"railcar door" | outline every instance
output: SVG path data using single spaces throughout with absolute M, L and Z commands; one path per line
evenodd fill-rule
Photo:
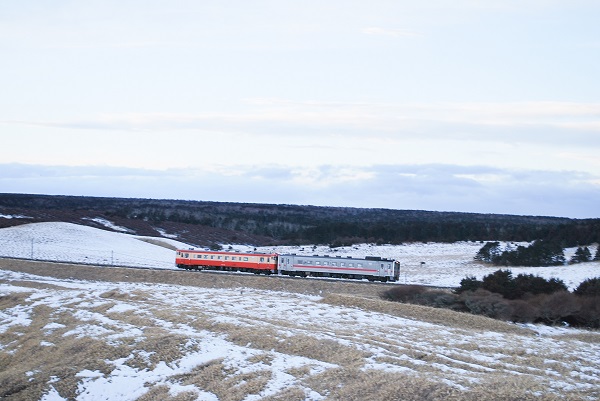
M 293 270 L 293 259 L 294 258 L 289 255 L 279 255 L 278 258 L 278 268 L 279 272 L 288 272 L 292 270 Z

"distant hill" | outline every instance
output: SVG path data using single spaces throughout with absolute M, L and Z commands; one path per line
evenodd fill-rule
M 181 241 L 203 246 L 219 243 L 241 243 L 257 245 L 282 244 L 327 244 L 337 246 L 368 242 L 397 244 L 404 242 L 449 242 L 469 240 L 531 241 L 537 239 L 560 241 L 562 246 L 569 247 L 600 242 L 600 219 L 575 219 L 550 217 L 405 210 L 304 206 L 152 199 L 114 198 L 19 194 L 0 194 L 0 228 L 33 222 L 48 221 L 60 221 L 81 224 L 114 231 L 110 224 L 103 223 L 103 219 L 139 235 L 166 236 L 177 235 Z

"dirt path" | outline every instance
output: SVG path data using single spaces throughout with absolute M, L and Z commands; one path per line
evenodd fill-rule
M 80 265 L 11 259 L 0 259 L 0 269 L 20 272 L 62 279 L 72 279 L 111 282 L 126 282 L 170 284 L 211 288 L 246 288 L 299 293 L 311 295 L 344 294 L 372 298 L 378 298 L 379 293 L 389 288 L 390 284 L 362 282 L 352 282 L 330 279 L 309 279 L 272 276 L 262 276 L 250 274 L 210 272 L 196 272 L 180 270 L 142 269 Z

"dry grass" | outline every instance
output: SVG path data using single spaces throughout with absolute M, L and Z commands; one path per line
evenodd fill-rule
M 265 387 L 271 377 L 271 370 L 265 370 L 242 374 L 236 374 L 235 369 L 225 366 L 222 360 L 215 360 L 198 367 L 188 374 L 176 378 L 186 385 L 191 384 L 208 391 L 217 395 L 220 401 L 240 401 L 252 394 L 258 395 Z
M 327 294 L 321 302 L 333 305 L 340 306 L 353 307 L 365 310 L 378 312 L 394 316 L 464 329 L 473 330 L 490 331 L 506 333 L 515 333 L 522 334 L 528 330 L 508 323 L 483 316 L 473 315 L 465 313 L 457 312 L 451 310 L 418 305 L 400 303 L 396 302 L 339 294 Z
M 174 396 L 170 395 L 169 391 L 171 387 L 164 385 L 160 385 L 152 388 L 145 394 L 137 399 L 136 401 L 196 401 L 198 397 L 197 392 L 193 391 L 189 391 L 180 393 Z
M 169 293 L 170 289 L 138 286 L 134 288 L 111 283 L 93 293 L 35 280 L 20 280 L 17 284 L 32 291 L 13 292 L 0 297 L 0 309 L 26 308 L 31 324 L 10 326 L 0 337 L 0 399 L 5 400 L 39 400 L 49 389 L 50 382 L 63 398 L 75 399 L 82 379 L 75 375 L 85 369 L 108 377 L 116 367 L 110 361 L 128 358 L 124 364 L 141 372 L 154 370 L 161 362 L 174 367 L 185 356 L 208 347 L 199 339 L 192 340 L 185 330 L 208 333 L 236 346 L 252 350 L 244 359 L 244 370 L 224 358 L 206 362 L 185 373 L 170 376 L 167 382 L 145 382 L 146 391 L 137 401 L 185 401 L 197 399 L 200 391 L 213 393 L 222 401 L 237 401 L 252 396 L 269 401 L 299 401 L 307 398 L 309 392 L 319 392 L 327 401 L 432 400 L 596 400 L 600 395 L 592 385 L 599 382 L 595 368 L 586 361 L 586 349 L 597 349 L 598 333 L 584 332 L 560 336 L 545 349 L 538 347 L 536 352 L 528 352 L 538 337 L 530 330 L 484 317 L 421 306 L 401 304 L 377 299 L 370 288 L 365 295 L 337 284 L 331 286 L 331 291 L 322 291 L 329 282 L 317 280 L 279 280 L 275 278 L 259 277 L 246 283 L 258 283 L 257 288 L 293 286 L 297 292 L 312 294 L 321 290 L 323 297 L 314 313 L 321 313 L 327 305 L 340 307 L 336 322 L 304 320 L 269 314 L 255 314 L 246 304 L 243 308 L 231 299 L 219 301 L 218 292 L 207 292 L 206 298 L 195 298 L 195 302 L 175 307 L 153 292 Z M 238 288 L 239 276 L 218 275 L 172 272 L 179 278 L 166 280 L 179 282 L 188 277 L 210 278 L 203 287 Z M 399 317 L 436 326 L 396 323 L 372 327 L 361 326 L 359 310 L 377 314 L 380 319 Z M 289 384 L 274 393 L 264 394 L 274 379 L 275 369 L 290 377 Z M 61 299 L 61 306 L 52 308 L 29 296 L 37 291 Z M 281 355 L 306 358 L 306 364 L 281 367 Z M 194 386 L 198 391 L 170 392 L 169 383 Z M 591 384 L 575 390 L 576 375 L 586 376 L 579 382 Z M 124 327 L 134 327 L 139 335 L 127 336 Z M 315 370 L 322 361 L 336 366 Z M 131 307 L 121 312 L 110 309 L 118 305 Z M 92 334 L 72 331 L 87 326 Z M 301 313 L 300 305 L 293 304 L 292 312 Z M 109 276 L 115 276 L 108 269 L 99 269 Z M 175 286 L 174 291 L 195 291 Z M 391 367 L 384 371 L 370 365 Z
M 308 384 L 317 391 L 328 395 L 327 399 L 333 401 L 394 401 L 399 400 L 408 401 L 464 399 L 457 397 L 465 395 L 443 383 L 437 383 L 418 377 L 409 375 L 389 373 L 372 370 L 342 369 L 344 370 L 330 370 L 308 380 Z
M 262 398 L 262 401 L 303 401 L 307 399 L 306 393 L 302 388 L 298 387 L 290 387 L 274 395 Z
M 217 324 L 212 329 L 218 332 L 227 334 L 227 338 L 234 343 L 241 346 L 250 346 L 253 348 L 268 351 L 273 351 L 289 355 L 301 356 L 307 358 L 345 366 L 350 366 L 359 364 L 369 355 L 360 351 L 353 347 L 343 345 L 333 340 L 324 340 L 305 335 L 282 336 L 273 329 L 262 327 L 244 327 L 228 324 Z

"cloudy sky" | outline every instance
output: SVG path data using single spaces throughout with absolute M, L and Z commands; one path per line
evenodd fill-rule
M 0 1 L 0 192 L 7 192 L 301 204 L 600 218 L 600 3 L 596 0 L 374 0 L 236 1 L 172 0 Z

